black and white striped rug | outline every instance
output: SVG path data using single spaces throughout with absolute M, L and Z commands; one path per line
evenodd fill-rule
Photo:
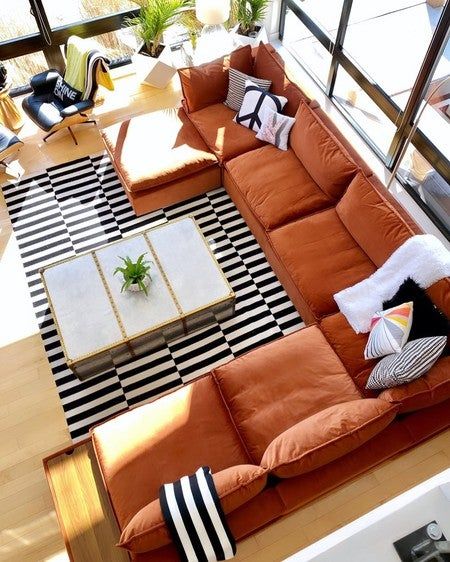
M 44 344 L 63 406 L 72 438 L 78 440 L 86 436 L 91 426 L 121 410 L 149 400 L 256 346 L 301 328 L 302 321 L 266 260 L 265 256 L 224 189 L 220 188 L 190 200 L 141 217 L 136 217 L 107 156 L 102 154 L 84 158 L 51 168 L 41 174 L 4 185 L 3 191 L 19 247 L 35 312 L 38 320 Z M 218 260 L 237 296 L 235 317 L 170 343 L 145 356 L 119 366 L 109 373 L 80 382 L 67 367 L 39 274 L 39 269 L 43 266 L 119 239 L 167 219 L 193 215 L 213 248 Z

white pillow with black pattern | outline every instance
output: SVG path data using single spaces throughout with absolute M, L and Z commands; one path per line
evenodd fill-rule
M 261 79 L 254 77 L 248 75 L 235 69 L 231 68 L 229 70 L 229 83 L 227 97 L 224 104 L 237 112 L 239 111 L 242 105 L 245 94 L 246 80 L 250 80 L 251 81 L 265 91 L 269 91 L 272 82 L 269 80 Z
M 283 96 L 277 96 L 263 90 L 249 80 L 245 81 L 246 86 L 244 99 L 241 107 L 234 119 L 235 122 L 255 131 L 258 132 L 262 123 L 262 115 L 267 107 L 279 113 L 281 113 L 288 100 Z
M 274 111 L 270 107 L 265 107 L 262 117 L 262 124 L 256 136 L 257 139 L 267 142 L 284 151 L 288 151 L 288 142 L 290 131 L 295 122 L 295 118 L 284 115 Z
M 392 354 L 385 357 L 379 361 L 372 371 L 366 384 L 366 388 L 373 390 L 393 387 L 408 383 L 418 378 L 426 373 L 441 356 L 447 342 L 447 336 L 438 336 L 418 339 L 406 343 L 401 352 Z

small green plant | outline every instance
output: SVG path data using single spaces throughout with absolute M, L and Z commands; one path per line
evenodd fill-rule
M 132 284 L 137 284 L 140 290 L 144 292 L 147 297 L 148 293 L 144 278 L 149 277 L 150 266 L 150 262 L 144 260 L 145 253 L 138 257 L 137 261 L 133 262 L 130 257 L 120 258 L 124 263 L 124 267 L 117 267 L 114 272 L 114 275 L 120 272 L 123 276 L 124 281 L 121 290 L 121 292 L 129 288 Z
M 129 26 L 135 26 L 136 32 L 139 37 L 143 42 L 149 55 L 153 57 L 158 57 L 162 49 L 163 34 L 169 27 L 178 22 L 179 18 L 187 4 L 186 0 L 140 0 L 140 12 L 138 16 L 126 19 L 125 24 Z
M 255 32 L 257 23 L 263 21 L 265 17 L 270 4 L 270 0 L 233 0 L 231 11 L 232 16 L 239 24 L 239 30 L 243 35 L 247 35 L 252 32 Z

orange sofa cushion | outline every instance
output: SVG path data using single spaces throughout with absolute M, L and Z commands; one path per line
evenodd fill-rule
M 291 131 L 290 140 L 290 145 L 309 173 L 314 180 L 326 194 L 335 200 L 339 199 L 342 195 L 357 171 L 357 166 L 345 149 L 321 121 L 314 111 L 306 104 L 301 102 L 295 117 L 296 121 Z
M 228 162 L 226 167 L 249 206 L 266 230 L 273 229 L 299 217 L 309 214 L 332 205 L 332 201 L 316 184 L 292 150 L 281 151 L 270 144 L 259 149 L 248 152 Z
M 425 375 L 409 383 L 396 387 L 384 390 L 379 394 L 379 398 L 400 406 L 400 412 L 405 413 L 429 407 L 444 401 L 450 398 L 450 357 L 446 356 L 439 359 Z
M 374 265 L 348 232 L 333 209 L 328 209 L 285 225 L 269 233 L 270 243 L 316 319 L 337 311 L 337 305 L 333 297 L 335 293 L 364 279 L 376 271 Z
M 116 168 L 126 184 L 126 188 L 131 192 L 135 192 L 151 189 L 200 171 L 210 166 L 217 165 L 217 159 L 208 149 L 205 143 L 182 109 L 169 109 L 145 114 L 110 126 L 102 130 L 102 135 L 109 153 Z
M 253 73 L 253 60 L 251 47 L 248 45 L 235 50 L 230 54 L 207 63 L 197 66 L 179 69 L 178 74 L 180 79 L 184 100 L 184 105 L 189 113 L 200 110 L 210 105 L 225 101 L 227 96 L 229 79 L 228 72 L 230 67 L 249 75 Z
M 369 179 L 360 171 L 351 182 L 347 191 L 337 205 L 336 210 L 342 222 L 361 247 L 375 264 L 380 267 L 397 248 L 414 234 L 411 228 L 402 218 L 397 209 L 376 190 L 372 182 L 372 178 Z M 376 232 L 376 237 L 372 234 Z
M 243 153 L 262 147 L 265 143 L 257 139 L 253 131 L 232 121 L 237 112 L 225 106 L 222 102 L 218 104 L 209 106 L 199 111 L 189 114 L 190 119 L 208 146 L 221 162 L 227 161 Z
M 290 478 L 313 470 L 331 462 L 357 448 L 384 429 L 395 418 L 398 408 L 381 400 L 375 399 L 361 399 L 338 404 L 327 408 L 301 421 L 285 431 L 271 442 L 265 452 L 260 465 L 267 469 L 280 478 Z
M 317 326 L 311 326 L 258 348 L 214 370 L 213 374 L 223 395 L 235 424 L 254 462 L 259 463 L 267 447 L 272 440 L 293 425 L 327 407 L 339 403 L 360 398 L 361 395 L 336 355 L 332 350 Z
M 269 44 L 260 43 L 255 57 L 253 73 L 256 77 L 272 81 L 270 92 L 276 95 L 287 97 L 288 101 L 283 110 L 283 113 L 292 117 L 296 114 L 300 101 L 304 100 L 307 104 L 310 101 L 307 95 L 292 81 L 291 81 L 286 73 L 285 64 L 282 58 L 279 56 L 274 47 Z
M 373 359 L 367 361 L 364 357 L 364 352 L 368 339 L 368 334 L 361 333 L 357 334 L 350 325 L 345 317 L 342 313 L 337 313 L 326 317 L 320 321 L 320 327 L 327 340 L 341 360 L 357 386 L 366 395 L 374 396 L 373 392 L 365 389 L 368 378 L 377 361 Z
M 92 439 L 96 454 L 120 528 L 124 527 L 138 511 L 158 497 L 160 486 L 167 482 L 172 482 L 184 475 L 194 473 L 200 465 L 210 466 L 213 474 L 234 465 L 247 464 L 250 460 L 233 425 L 213 378 L 207 376 L 153 402 L 131 410 L 124 415 L 120 415 L 94 428 L 92 432 Z
M 223 470 L 213 475 L 214 482 L 224 513 L 228 514 L 241 506 L 260 493 L 266 485 L 267 479 L 267 471 L 258 466 L 250 465 L 238 465 Z M 159 500 L 156 499 L 142 508 L 130 521 L 121 534 L 119 546 L 136 553 L 140 553 L 155 549 L 171 542 L 171 537 L 163 516 Z

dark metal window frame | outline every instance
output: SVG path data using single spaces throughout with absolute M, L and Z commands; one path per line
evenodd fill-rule
M 33 0 L 43 18 L 43 23 L 36 17 L 36 23 L 39 30 L 35 33 L 0 42 L 0 60 L 6 60 L 42 51 L 50 68 L 55 68 L 63 72 L 65 62 L 60 47 L 65 44 L 71 35 L 77 35 L 84 38 L 92 37 L 121 29 L 126 18 L 135 16 L 139 13 L 139 9 L 123 11 L 56 27 L 50 27 L 42 0 Z M 48 45 L 44 38 L 46 32 L 51 40 L 51 45 Z M 25 88 L 18 88 L 17 93 L 22 93 Z M 30 0 L 30 9 L 33 14 L 33 6 Z
M 383 161 L 388 169 L 392 170 L 395 165 L 423 101 L 437 65 L 444 50 L 450 35 L 450 0 L 445 5 L 404 110 L 399 107 L 381 87 L 364 72 L 359 66 L 344 50 L 343 46 L 352 6 L 353 0 L 344 0 L 343 6 L 335 41 L 320 24 L 308 15 L 295 0 L 282 0 L 279 30 L 279 38 L 283 40 L 287 10 L 290 9 L 332 56 L 325 92 L 329 98 L 333 99 L 334 88 L 339 65 L 345 70 L 397 128 L 386 156 L 381 152 L 367 134 L 338 103 L 336 106 L 368 144 Z M 450 162 L 418 127 L 411 142 L 445 180 L 450 184 Z M 405 188 L 418 204 L 442 231 L 446 237 L 450 240 L 450 229 L 433 212 L 413 189 L 402 181 Z M 300 64 L 311 74 L 310 70 L 299 60 Z

